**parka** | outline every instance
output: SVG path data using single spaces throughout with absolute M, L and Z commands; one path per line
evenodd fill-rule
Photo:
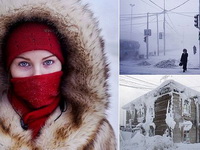
M 184 64 L 186 64 L 188 60 L 187 61 L 188 57 L 188 53 L 182 53 L 180 61 Z
M 100 35 L 100 31 L 97 20 L 93 17 L 93 13 L 89 10 L 87 5 L 82 5 L 80 0 L 8 0 L 2 0 L 0 3 L 0 149 L 11 150 L 116 150 L 116 145 L 115 136 L 112 128 L 109 122 L 106 118 L 106 111 L 109 105 L 108 81 L 108 65 L 106 61 L 106 57 L 104 51 L 104 41 Z M 7 94 L 10 84 L 9 80 L 10 76 L 9 72 L 5 66 L 5 62 L 4 58 L 5 48 L 4 42 L 11 28 L 16 24 L 25 21 L 37 21 L 46 23 L 54 28 L 61 42 L 62 51 L 65 61 L 62 67 L 63 73 L 61 84 L 61 96 L 64 101 L 64 104 L 56 109 L 48 119 L 42 128 L 38 137 L 34 140 L 31 139 L 31 131 L 23 129 L 20 124 L 20 117 L 12 107 L 7 98 Z

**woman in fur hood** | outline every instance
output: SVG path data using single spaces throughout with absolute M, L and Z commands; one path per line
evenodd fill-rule
M 100 35 L 100 31 L 97 27 L 97 23 L 88 9 L 86 5 L 82 6 L 79 0 L 36 0 L 32 1 L 18 0 L 18 2 L 2 0 L 0 4 L 0 97 L 0 149 L 17 150 L 66 150 L 116 150 L 116 144 L 113 130 L 106 117 L 105 112 L 108 107 L 108 87 L 107 83 L 108 73 L 108 69 L 104 52 L 104 44 Z

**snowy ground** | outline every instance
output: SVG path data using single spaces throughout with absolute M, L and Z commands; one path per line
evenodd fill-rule
M 170 138 L 162 136 L 159 136 L 147 137 L 139 133 L 138 133 L 132 137 L 132 133 L 130 132 L 120 131 L 120 150 L 199 150 L 200 148 L 200 143 L 196 144 L 194 144 L 178 143 L 174 144 Z
M 165 57 L 163 54 L 160 54 L 160 56 L 149 56 L 149 59 L 145 59 L 135 60 L 136 59 L 122 60 L 120 62 L 120 73 L 121 75 L 126 74 L 164 74 L 162 75 L 169 74 L 177 74 L 175 75 L 181 74 L 200 74 L 199 63 L 199 55 L 198 53 L 194 55 L 192 52 L 188 52 L 189 55 L 188 60 L 188 70 L 184 73 L 182 71 L 182 67 L 179 66 L 180 58 L 182 52 L 180 51 L 176 51 L 170 50 L 166 53 Z M 156 65 L 157 63 L 157 67 Z

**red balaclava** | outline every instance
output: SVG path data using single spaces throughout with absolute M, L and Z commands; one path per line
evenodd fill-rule
M 11 78 L 11 87 L 8 93 L 8 98 L 15 111 L 19 114 L 21 118 L 20 122 L 23 129 L 27 130 L 28 129 L 32 129 L 32 136 L 34 140 L 38 135 L 40 130 L 44 126 L 45 122 L 54 110 L 58 107 L 60 100 L 60 83 L 62 75 L 62 71 L 52 73 L 43 75 L 38 75 L 29 77 Z M 63 64 L 64 60 L 62 55 L 59 41 L 56 35 L 52 29 L 47 25 L 41 23 L 31 22 L 27 22 L 18 26 L 9 34 L 8 39 L 6 45 L 7 50 L 6 54 L 7 62 L 7 67 L 9 67 L 14 59 L 19 55 L 23 53 L 28 51 L 39 50 L 46 50 L 54 54 Z

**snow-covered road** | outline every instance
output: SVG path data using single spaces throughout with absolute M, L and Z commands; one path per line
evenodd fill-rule
M 183 68 L 178 66 L 170 68 L 158 68 L 154 66 L 150 65 L 148 66 L 144 66 L 136 65 L 139 63 L 136 61 L 132 61 L 128 60 L 130 61 L 121 61 L 120 64 L 120 74 L 123 75 L 139 74 L 142 75 L 148 74 L 149 75 L 164 75 L 168 74 L 173 75 L 183 75 L 200 74 L 200 69 L 197 67 L 191 67 L 189 66 L 186 72 L 183 73 L 182 69 Z
M 150 59 L 136 60 L 132 59 L 126 60 L 121 60 L 120 63 L 120 74 L 122 75 L 127 74 L 125 75 L 138 74 L 143 75 L 147 74 L 152 75 L 164 75 L 168 74 L 173 75 L 183 75 L 196 74 L 200 74 L 199 64 L 198 59 L 198 55 L 192 55 L 189 57 L 188 64 L 188 69 L 187 71 L 183 73 L 182 69 L 183 68 L 179 66 L 179 54 L 174 54 L 176 55 L 171 54 L 168 56 L 152 56 L 148 58 Z
M 140 134 L 137 134 L 133 137 L 131 137 L 132 132 L 128 132 L 120 131 L 120 150 L 199 150 L 200 148 L 200 143 L 191 144 L 181 143 L 173 143 L 170 138 L 162 136 L 156 136 L 150 137 L 144 136 Z

